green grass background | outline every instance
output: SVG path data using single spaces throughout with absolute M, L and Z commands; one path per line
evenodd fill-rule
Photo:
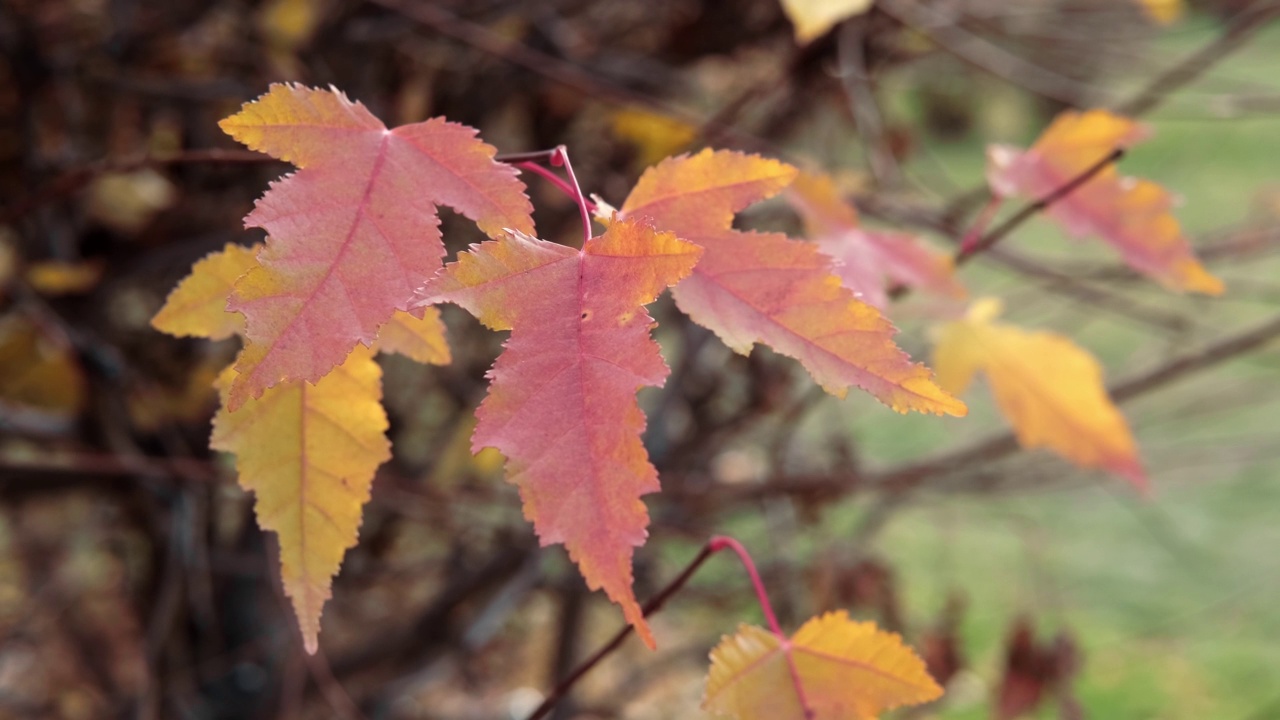
M 1280 464 L 1265 451 L 1268 442 L 1280 453 L 1279 409 L 1274 402 L 1280 364 L 1275 347 L 1170 388 L 1163 396 L 1126 406 L 1151 468 L 1156 494 L 1144 502 L 1111 479 L 1099 476 L 1062 490 L 972 498 L 943 497 L 902 512 L 880 537 L 879 547 L 900 572 L 905 600 L 914 617 L 933 617 L 951 590 L 961 590 L 970 600 L 963 633 L 978 688 L 992 692 L 1002 669 L 1002 646 L 1010 619 L 1023 611 L 1035 616 L 1046 639 L 1059 627 L 1069 628 L 1081 644 L 1086 663 L 1076 688 L 1089 717 L 1180 720 L 1280 718 Z M 1148 118 L 1155 138 L 1135 149 L 1122 165 L 1122 172 L 1156 179 L 1186 198 L 1178 216 L 1192 238 L 1259 213 L 1260 194 L 1280 184 L 1280 118 L 1263 114 L 1218 117 L 1226 95 L 1280 90 L 1280 28 L 1272 28 Z M 1232 298 L 1232 285 L 1265 286 L 1280 278 L 1274 261 L 1213 267 L 1228 281 L 1228 298 L 1215 301 L 1170 297 L 1153 285 L 1131 294 L 1154 306 L 1193 312 L 1199 322 L 1185 337 L 1159 337 L 1107 318 L 1078 318 L 1059 326 L 1103 359 L 1113 377 L 1124 377 L 1277 311 L 1272 303 Z M 887 460 L 917 455 L 920 419 L 884 421 L 859 412 L 856 430 Z M 1040 221 L 1011 240 L 1012 247 L 1049 258 L 1106 257 L 1108 253 L 1067 243 L 1049 224 Z M 1209 20 L 1192 18 L 1160 39 L 1150 53 L 1151 65 L 1161 67 L 1193 51 L 1213 35 Z M 934 162 L 967 184 L 981 177 L 981 147 L 965 143 L 928 148 Z M 955 698 L 939 715 L 957 720 L 989 717 L 989 705 L 979 691 Z M 1225 393 L 1251 393 L 1260 400 L 1181 418 L 1180 412 L 1210 406 Z M 1036 310 L 1009 315 L 1021 324 L 1068 313 Z M 991 138 L 1027 144 L 1039 129 L 1024 127 L 1021 137 Z M 991 414 L 978 389 L 966 398 Z M 989 287 L 1003 285 L 1004 278 L 983 276 Z M 1118 87 L 1135 87 L 1137 77 L 1118 80 Z M 1001 128 L 998 108 L 989 124 Z

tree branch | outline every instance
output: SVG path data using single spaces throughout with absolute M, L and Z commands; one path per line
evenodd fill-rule
M 119 159 L 104 159 L 70 170 L 39 190 L 16 201 L 0 212 L 0 226 L 12 223 L 39 207 L 70 194 L 103 174 L 128 172 L 142 169 L 182 164 L 217 163 L 250 163 L 279 162 L 275 158 L 250 150 L 222 149 L 205 149 L 201 150 L 189 150 L 169 155 L 156 156 L 148 155 Z
M 1273 0 L 1261 0 L 1232 18 L 1218 38 L 1155 78 L 1128 100 L 1117 105 L 1114 112 L 1131 117 L 1136 117 L 1147 113 L 1159 106 L 1174 92 L 1192 82 L 1221 60 L 1244 46 L 1255 33 L 1269 22 L 1280 16 L 1280 3 Z
M 755 486 L 714 489 L 715 505 L 720 507 L 781 495 L 818 499 L 828 499 L 845 495 L 857 490 L 876 490 L 893 493 L 903 493 L 915 490 L 933 479 L 958 473 L 1005 458 L 1018 452 L 1022 448 L 1013 432 L 1005 432 L 978 441 L 972 444 L 920 462 L 890 469 L 868 477 L 823 476 L 813 477 L 794 476 Z M 1260 348 L 1280 336 L 1280 315 L 1254 328 L 1234 335 L 1111 386 L 1108 394 L 1120 404 L 1136 399 L 1184 378 Z

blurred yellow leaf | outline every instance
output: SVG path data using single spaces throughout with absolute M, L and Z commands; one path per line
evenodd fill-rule
M 42 332 L 39 326 L 24 315 L 10 314 L 0 319 L 0 426 L 8 425 L 13 414 L 41 426 L 60 423 L 78 414 L 85 400 L 86 384 L 82 371 L 70 348 Z
M 610 117 L 611 126 L 617 137 L 637 147 L 637 163 L 645 168 L 686 148 L 697 136 L 697 128 L 675 118 L 636 107 L 630 107 L 614 112 Z
M 283 585 L 294 606 L 307 652 L 317 651 L 322 607 L 331 596 L 331 579 L 336 575 L 346 550 L 356 544 L 363 511 L 377 467 L 390 458 L 390 444 L 384 435 L 389 423 L 381 403 L 381 372 L 370 349 L 358 344 L 345 361 L 314 384 L 299 380 L 287 381 L 266 390 L 261 397 L 248 399 L 234 413 L 225 409 L 227 395 L 236 373 L 231 367 L 218 380 L 224 406 L 215 418 L 211 443 L 212 448 L 235 454 L 240 485 L 256 495 L 255 509 L 260 527 L 278 534 Z
M 271 47 L 289 52 L 293 52 L 307 43 L 313 35 L 323 14 L 323 0 L 268 0 L 260 9 L 258 17 L 258 26 Z
M 435 456 L 435 463 L 428 482 L 434 488 L 450 488 L 472 478 L 491 479 L 500 479 L 505 465 L 505 459 L 499 451 L 491 447 L 484 448 L 477 453 L 473 453 L 471 447 L 471 438 L 475 431 L 476 421 L 473 417 L 466 417 L 459 422 L 450 434 L 448 440 Z
M 167 208 L 176 200 L 177 193 L 172 183 L 155 170 L 147 168 L 131 172 L 106 174 L 96 179 L 89 188 L 88 210 L 92 217 L 107 226 L 124 234 L 135 234 L 146 226 L 158 212 Z
M 1182 17 L 1186 9 L 1185 0 L 1137 0 L 1139 4 L 1147 16 L 1159 24 L 1166 25 L 1173 23 Z
M 934 368 L 939 385 L 954 393 L 962 393 L 978 371 L 985 372 L 1000 410 L 1013 427 L 1020 443 L 1027 448 L 1047 447 L 1081 467 L 1105 469 L 1124 477 L 1140 489 L 1146 489 L 1147 481 L 1139 454 L 1126 420 L 1112 402 L 1103 383 L 1103 370 L 1094 357 L 1065 337 L 1047 332 L 1028 332 L 1014 326 L 993 322 L 1002 310 L 999 300 L 987 299 L 976 302 L 965 319 L 948 324 L 942 330 L 934 351 Z
M 71 263 L 56 261 L 42 261 L 29 264 L 25 272 L 26 281 L 33 289 L 42 294 L 53 296 L 86 293 L 100 282 L 104 269 L 103 263 L 97 262 L 87 262 Z
M 783 10 L 794 26 L 796 39 L 799 44 L 804 45 L 823 35 L 838 23 L 848 18 L 865 13 L 873 4 L 873 0 L 780 0 Z
M 736 635 L 725 637 L 712 653 L 703 707 L 716 715 L 746 720 L 874 720 L 883 710 L 931 701 L 941 696 L 943 690 L 929 675 L 924 664 L 897 634 L 880 631 L 873 622 L 854 622 L 842 610 L 810 619 L 788 641 L 760 627 L 742 625 Z
M 245 320 L 242 314 L 226 310 L 227 299 L 235 282 L 250 269 L 256 266 L 256 255 L 261 244 L 250 247 L 228 244 L 220 251 L 211 254 L 195 263 L 190 274 L 171 292 L 164 305 L 150 322 L 155 329 L 178 337 L 193 336 L 218 340 L 243 333 Z
M 420 318 L 410 312 L 399 310 L 378 330 L 377 347 L 381 352 L 397 353 L 424 364 L 448 365 L 452 360 L 445 335 L 445 328 L 440 318 L 439 309 L 430 306 L 417 310 L 423 314 Z

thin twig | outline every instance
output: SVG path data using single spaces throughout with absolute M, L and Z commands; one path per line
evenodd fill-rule
M 791 477 L 752 487 L 734 487 L 718 489 L 715 495 L 716 504 L 722 507 L 779 495 L 788 495 L 818 498 L 833 498 L 858 490 L 876 490 L 899 493 L 917 489 L 935 478 L 951 475 L 995 462 L 1018 452 L 1022 448 L 1013 432 L 1005 432 L 982 439 L 971 445 L 919 462 L 889 469 L 869 478 L 841 476 Z M 1182 356 L 1110 387 L 1109 394 L 1120 405 L 1148 394 L 1172 383 L 1264 346 L 1280 336 L 1280 315 L 1258 326 Z
M 1275 0 L 1264 0 L 1233 17 L 1218 37 L 1195 53 L 1153 78 L 1127 100 L 1119 103 L 1114 108 L 1117 113 L 1136 118 L 1155 110 L 1170 98 L 1174 92 L 1192 82 L 1218 63 L 1236 51 L 1246 46 L 1256 31 L 1280 15 L 1280 3 Z M 973 188 L 960 194 L 946 205 L 941 214 L 941 218 L 955 218 L 984 203 L 990 196 L 990 189 L 983 186 Z M 882 3 L 882 8 L 890 12 L 896 1 Z
M 713 555 L 722 550 L 731 550 L 738 556 L 748 574 L 766 620 L 774 634 L 786 640 L 767 596 L 763 583 L 749 553 L 740 542 L 728 536 L 714 536 L 708 540 L 701 550 L 679 575 L 667 584 L 661 591 L 642 606 L 642 616 L 647 618 L 658 610 L 689 581 L 695 572 Z M 614 637 L 557 684 L 540 705 L 528 716 L 527 720 L 539 720 L 548 714 L 581 678 L 621 645 L 626 638 L 634 632 L 634 626 L 628 623 L 616 633 Z
M 870 170 L 878 185 L 882 187 L 900 186 L 902 179 L 901 171 L 891 148 L 885 139 L 884 124 L 870 79 L 866 58 L 867 42 L 867 16 L 859 16 L 846 21 L 839 31 L 837 49 L 840 79 L 863 146 L 868 158 Z
M 150 168 L 182 164 L 217 163 L 251 163 L 278 162 L 275 158 L 249 150 L 221 149 L 205 149 L 201 150 L 190 150 L 168 155 L 148 155 L 118 159 L 103 159 L 68 171 L 44 187 L 16 201 L 0 212 L 0 225 L 9 224 L 23 217 L 37 208 L 70 194 L 102 175 L 127 172 Z
M 961 247 L 952 258 L 957 266 L 967 263 L 971 258 L 995 245 L 1030 219 L 1066 197 L 1122 158 L 1127 151 L 1123 148 L 1116 148 L 1068 182 L 1041 198 L 1025 206 L 1011 217 L 970 245 Z
M 634 631 L 634 625 L 628 624 L 623 627 L 604 645 L 557 684 L 538 707 L 528 716 L 527 720 L 539 720 L 548 714 L 560 699 L 566 695 L 578 681 L 606 657 L 615 651 Z M 666 602 L 688 582 L 695 573 L 718 549 L 708 542 L 683 571 L 652 598 L 642 606 L 642 616 L 646 618 L 661 609 Z
M 1131 117 L 1136 117 L 1147 113 L 1156 108 L 1177 90 L 1192 82 L 1225 57 L 1245 46 L 1253 34 L 1269 22 L 1280 16 L 1280 2 L 1265 0 L 1256 3 L 1233 17 L 1216 39 L 1179 63 L 1170 68 L 1155 78 L 1133 96 L 1115 107 L 1117 113 Z
M 444 8 L 442 4 L 404 0 L 365 0 L 371 4 L 393 12 L 482 52 L 521 67 L 589 98 L 619 105 L 638 105 L 700 125 L 704 120 L 699 114 L 671 104 L 654 96 L 638 92 L 603 80 L 583 67 L 518 42 L 459 16 Z
M 880 0 L 875 6 L 923 35 L 954 56 L 980 70 L 1042 96 L 1077 105 L 1096 88 L 1021 57 L 986 39 L 963 28 L 954 12 L 940 8 L 944 4 L 918 2 L 914 0 Z
M 1114 402 L 1122 403 L 1142 396 L 1182 378 L 1263 346 L 1280 335 L 1280 316 L 1253 329 L 1228 338 L 1193 353 L 1180 357 L 1142 374 L 1114 385 L 1108 391 Z M 994 461 L 1016 452 L 1021 447 L 1013 433 L 1006 433 L 980 442 L 975 446 L 929 461 L 886 473 L 871 483 L 876 486 L 890 488 L 906 488 L 919 485 L 924 480 L 941 472 L 948 472 Z

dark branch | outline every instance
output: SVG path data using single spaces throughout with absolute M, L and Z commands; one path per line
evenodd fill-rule
M 618 649 L 621 645 L 634 631 L 633 625 L 628 624 L 617 632 L 615 636 L 565 678 L 551 691 L 540 705 L 528 716 L 527 720 L 539 720 L 545 716 L 555 707 L 556 703 L 570 691 L 577 682 L 606 657 Z M 648 617 L 663 607 L 668 600 L 686 584 L 705 561 L 719 549 L 708 542 L 683 571 L 656 595 L 642 606 L 643 617 Z
M 998 226 L 982 236 L 979 240 L 969 246 L 962 246 L 955 254 L 954 261 L 957 266 L 962 265 L 973 257 L 998 243 L 1030 219 L 1066 197 L 1122 158 L 1127 150 L 1123 148 L 1116 148 L 1106 156 L 1097 161 L 1070 181 L 1043 197 L 1027 205 Z

